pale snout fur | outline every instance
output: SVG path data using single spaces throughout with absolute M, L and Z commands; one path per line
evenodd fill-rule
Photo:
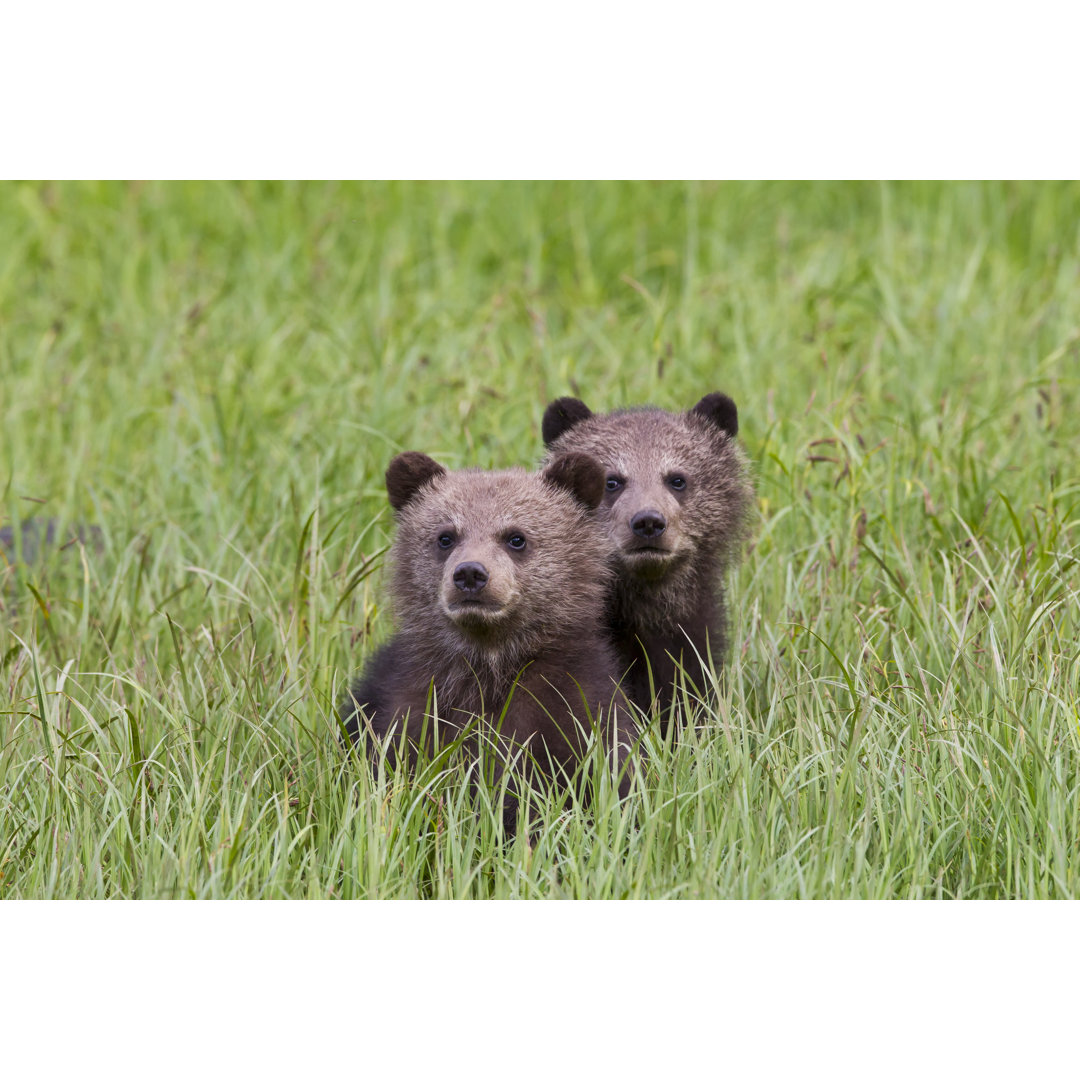
M 459 546 L 445 564 L 441 579 L 440 607 L 444 615 L 456 623 L 495 623 L 512 616 L 522 595 L 515 583 L 516 574 L 512 559 L 503 546 L 485 538 L 471 541 Z M 487 574 L 487 583 L 475 594 L 464 593 L 453 581 L 457 568 L 469 562 L 481 564 Z

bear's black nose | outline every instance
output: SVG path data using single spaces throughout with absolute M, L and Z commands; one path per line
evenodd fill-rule
M 471 594 L 478 593 L 486 586 L 488 579 L 488 574 L 485 567 L 481 563 L 469 561 L 459 564 L 456 568 L 453 575 L 453 582 L 460 591 Z
M 658 536 L 663 533 L 666 527 L 666 522 L 663 516 L 656 510 L 651 509 L 641 511 L 634 515 L 630 523 L 634 533 L 644 538 L 650 538 Z

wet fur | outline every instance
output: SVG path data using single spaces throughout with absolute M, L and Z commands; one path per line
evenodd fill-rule
M 369 756 L 388 734 L 404 734 L 412 763 L 421 744 L 430 755 L 441 741 L 429 705 L 433 694 L 441 732 L 454 739 L 470 726 L 477 738 L 494 741 L 505 756 L 526 747 L 533 764 L 548 775 L 573 774 L 581 761 L 589 715 L 602 724 L 606 743 L 621 766 L 635 736 L 631 716 L 617 688 L 618 661 L 604 630 L 604 607 L 610 579 L 610 545 L 590 514 L 602 497 L 604 474 L 598 463 L 578 454 L 565 458 L 538 475 L 521 470 L 448 472 L 422 454 L 396 457 L 387 474 L 388 493 L 398 513 L 398 531 L 391 553 L 393 602 L 399 630 L 371 659 L 342 704 L 341 719 L 354 742 L 363 737 Z M 482 595 L 496 598 L 504 609 L 496 616 L 454 612 L 453 568 L 465 560 L 480 561 L 490 574 Z M 506 538 L 517 530 L 526 537 L 526 549 L 518 554 L 507 547 Z M 436 541 L 443 532 L 456 536 L 455 547 L 443 552 Z M 387 749 L 392 762 L 399 742 L 395 738 Z M 630 782 L 624 770 L 620 790 L 624 794 Z
M 752 492 L 745 458 L 736 441 L 738 422 L 736 405 L 724 394 L 709 394 L 689 412 L 673 413 L 645 406 L 596 416 L 579 399 L 563 398 L 548 405 L 542 426 L 550 463 L 569 453 L 583 452 L 599 458 L 610 476 L 624 478 L 627 484 L 616 493 L 607 493 L 598 513 L 618 551 L 617 575 L 608 595 L 606 622 L 624 669 L 623 688 L 633 702 L 645 711 L 657 706 L 664 729 L 676 689 L 680 666 L 695 691 L 705 693 L 709 684 L 703 665 L 721 662 L 727 648 L 722 574 L 738 555 L 746 535 Z M 627 551 L 641 539 L 635 538 L 630 522 L 637 511 L 656 508 L 666 519 L 664 543 L 674 550 L 668 562 Z M 672 491 L 666 479 L 675 474 L 685 477 L 686 490 Z

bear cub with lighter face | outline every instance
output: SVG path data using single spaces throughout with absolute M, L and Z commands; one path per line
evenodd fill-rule
M 703 694 L 709 684 L 703 669 L 710 656 L 720 661 L 726 648 L 722 579 L 725 569 L 736 558 L 747 529 L 752 490 L 744 457 L 735 440 L 739 422 L 735 403 L 724 394 L 711 393 L 688 412 L 673 413 L 650 407 L 629 409 L 598 416 L 577 398 L 561 398 L 548 405 L 541 426 L 549 464 L 581 452 L 595 456 L 605 467 L 605 489 L 599 516 L 617 550 L 617 575 L 608 597 L 607 624 L 625 673 L 622 684 L 630 699 L 643 710 L 658 706 L 664 731 L 681 667 L 693 689 Z
M 369 755 L 389 733 L 388 755 L 393 759 L 401 732 L 406 736 L 412 761 L 420 744 L 432 753 L 443 734 L 453 739 L 475 720 L 475 738 L 493 741 L 503 751 L 527 750 L 531 766 L 550 776 L 570 776 L 580 762 L 590 724 L 597 724 L 625 795 L 629 782 L 624 763 L 636 733 L 631 715 L 617 688 L 618 663 L 603 627 L 605 599 L 610 576 L 610 544 L 593 516 L 604 497 L 605 474 L 599 462 L 584 454 L 567 454 L 535 475 L 519 469 L 491 473 L 475 469 L 450 472 L 426 455 L 409 452 L 392 459 L 385 482 L 399 524 L 391 555 L 397 634 L 374 655 L 343 701 L 339 714 L 352 740 L 364 739 Z

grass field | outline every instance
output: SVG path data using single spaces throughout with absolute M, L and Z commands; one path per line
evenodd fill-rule
M 966 897 L 1072 897 L 1080 893 L 1080 536 L 1080 186 L 969 184 L 4 185 L 0 187 L 0 525 L 52 518 L 87 541 L 0 560 L 0 897 Z M 675 749 L 646 737 L 647 766 L 624 803 L 602 791 L 594 808 L 539 801 L 537 842 L 504 843 L 489 801 L 474 807 L 456 769 L 374 781 L 339 749 L 332 710 L 346 680 L 391 629 L 381 565 L 392 527 L 381 475 L 394 451 L 418 448 L 451 465 L 535 464 L 544 403 L 572 392 L 598 410 L 641 401 L 681 409 L 715 388 L 735 397 L 759 493 L 754 539 L 730 586 L 734 650 L 714 701 Z

